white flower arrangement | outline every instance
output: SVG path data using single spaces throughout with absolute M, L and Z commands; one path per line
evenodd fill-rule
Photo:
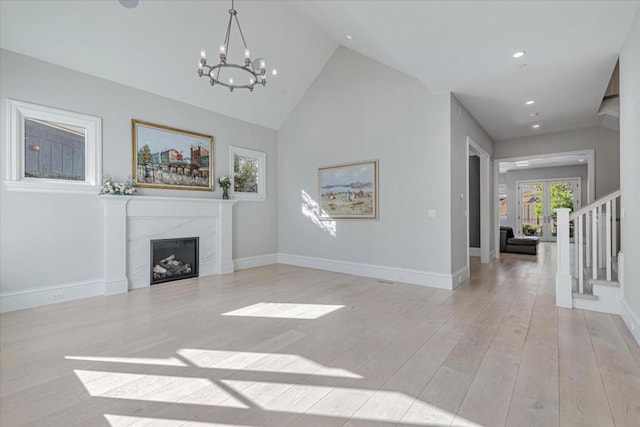
M 101 190 L 99 194 L 124 195 L 131 195 L 137 191 L 133 186 L 132 180 L 130 179 L 123 183 L 114 182 L 112 178 L 108 175 L 103 178 L 103 185 Z
M 232 184 L 232 178 L 228 176 L 224 175 L 222 175 L 217 178 L 217 181 L 221 188 L 229 188 Z

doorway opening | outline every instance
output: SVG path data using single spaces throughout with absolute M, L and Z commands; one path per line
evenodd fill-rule
M 472 138 L 467 136 L 467 145 L 466 188 L 467 245 L 467 271 L 469 271 L 470 263 L 469 257 L 473 254 L 475 256 L 479 256 L 481 263 L 489 263 L 491 260 L 491 255 L 490 246 L 491 238 L 490 189 L 491 189 L 490 178 L 491 162 L 489 154 L 476 143 Z M 471 162 L 477 162 L 478 169 L 473 183 L 471 181 L 471 173 L 470 169 L 474 169 Z M 478 194 L 470 200 L 470 196 L 476 192 L 469 189 L 472 184 Z M 471 235 L 472 229 L 474 234 L 474 243 L 479 246 L 471 246 Z M 472 207 L 471 203 L 478 203 Z M 478 159 L 470 160 L 473 157 Z

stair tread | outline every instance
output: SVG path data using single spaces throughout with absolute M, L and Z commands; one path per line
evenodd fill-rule
M 575 298 L 591 300 L 597 300 L 599 299 L 598 296 L 590 294 L 586 294 L 584 293 L 582 294 L 578 292 L 573 292 L 573 297 Z
M 618 281 L 608 281 L 600 279 L 590 279 L 589 281 L 591 285 L 607 286 L 620 288 L 620 285 Z

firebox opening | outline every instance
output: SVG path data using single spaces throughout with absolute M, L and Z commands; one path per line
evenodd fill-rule
M 150 284 L 153 285 L 166 282 L 188 278 L 198 277 L 199 245 L 199 237 L 191 237 L 189 238 L 165 239 L 151 240 L 151 261 Z

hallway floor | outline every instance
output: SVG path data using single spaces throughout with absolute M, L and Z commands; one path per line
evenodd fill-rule
M 484 266 L 473 260 L 472 279 L 453 292 L 278 264 L 234 273 L 163 285 L 115 296 L 91 298 L 0 315 L 0 425 L 181 426 L 445 426 L 452 425 L 515 426 L 552 425 L 637 426 L 640 419 L 640 349 L 618 316 L 557 308 L 554 303 L 555 245 L 541 243 L 538 256 L 506 254 L 498 261 Z

